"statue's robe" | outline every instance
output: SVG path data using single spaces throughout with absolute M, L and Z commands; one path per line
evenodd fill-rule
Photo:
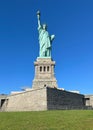
M 50 56 L 50 52 L 47 52 L 51 50 L 51 37 L 49 35 L 48 31 L 44 30 L 41 25 L 38 29 L 39 33 L 39 37 L 40 49 L 40 57 L 47 57 L 45 56 L 49 57 Z

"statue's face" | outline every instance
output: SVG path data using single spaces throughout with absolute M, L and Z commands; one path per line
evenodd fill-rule
M 43 24 L 43 29 L 46 30 L 47 30 L 47 25 L 45 24 Z

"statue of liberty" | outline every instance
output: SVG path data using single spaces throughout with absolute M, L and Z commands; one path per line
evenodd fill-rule
M 39 53 L 39 57 L 51 57 L 51 56 L 52 42 L 55 36 L 56 35 L 49 35 L 48 31 L 47 30 L 47 25 L 45 24 L 41 25 L 40 20 L 40 11 L 38 11 L 37 14 L 38 21 L 38 25 L 39 39 L 40 48 Z

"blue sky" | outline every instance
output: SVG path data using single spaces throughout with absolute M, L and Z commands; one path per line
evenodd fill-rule
M 8 94 L 12 91 L 20 91 L 20 89 L 27 86 L 32 87 L 32 81 L 34 78 L 34 66 L 33 62 L 35 61 L 39 54 L 38 32 L 37 29 L 37 19 L 36 14 L 37 10 L 41 10 L 41 22 L 48 24 L 48 30 L 50 34 L 55 34 L 55 40 L 53 41 L 52 58 L 56 61 L 55 74 L 56 78 L 58 82 L 58 86 L 63 88 L 66 90 L 79 90 L 83 94 L 93 94 L 93 0 L 45 0 L 47 1 L 39 0 L 2 0 L 0 3 L 0 94 L 4 93 Z

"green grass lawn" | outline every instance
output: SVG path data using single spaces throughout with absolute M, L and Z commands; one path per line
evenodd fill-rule
M 61 110 L 57 111 L 51 111 L 33 112 L 0 112 L 0 130 L 93 130 L 93 111 L 91 110 Z

